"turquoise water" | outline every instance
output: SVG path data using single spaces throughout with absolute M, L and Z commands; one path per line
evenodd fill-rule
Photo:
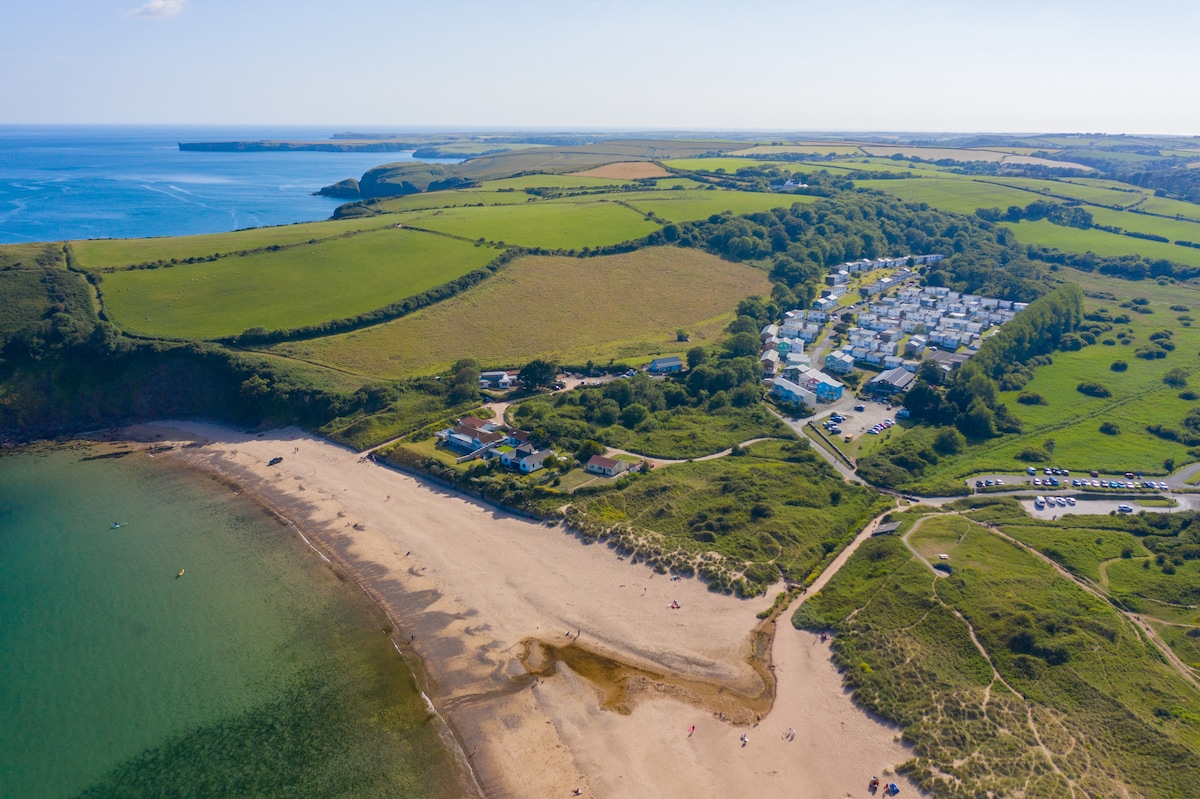
M 0 798 L 17 799 L 72 797 L 457 797 L 472 793 L 385 630 L 388 621 L 293 534 L 230 489 L 138 453 L 119 458 L 97 458 L 95 448 L 60 448 L 0 456 Z

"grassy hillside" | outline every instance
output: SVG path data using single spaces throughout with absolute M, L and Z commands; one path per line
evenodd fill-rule
M 1026 221 L 1010 225 L 1021 243 L 1079 253 L 1092 252 L 1102 256 L 1140 255 L 1150 259 L 1164 259 L 1193 266 L 1200 266 L 1200 249 L 1180 246 L 1174 244 L 1143 240 L 1095 229 L 1084 230 L 1056 225 L 1044 220 L 1034 222 Z M 1154 221 L 1147 222 L 1145 217 L 1124 213 L 1128 229 L 1141 231 L 1154 226 Z
M 104 276 L 102 287 L 106 307 L 113 320 L 131 332 L 164 337 L 207 339 L 231 336 L 258 325 L 270 329 L 290 328 L 356 315 L 438 286 L 485 265 L 498 254 L 495 250 L 442 236 L 405 230 L 384 229 L 298 248 L 160 269 L 118 271 Z
M 1126 785 L 1134 796 L 1187 797 L 1200 779 L 1200 695 L 1173 670 L 1127 619 L 1101 600 L 1059 576 L 1049 565 L 965 518 L 948 516 L 928 519 L 910 541 L 925 556 L 947 555 L 952 575 L 939 578 L 895 536 L 869 540 L 821 593 L 805 603 L 796 614 L 796 625 L 835 630 L 837 657 L 859 702 L 904 726 L 906 738 L 915 744 L 917 756 L 905 768 L 936 796 L 1019 795 L 1050 798 L 1073 795 L 1122 796 Z
M 486 365 L 510 365 L 545 356 L 564 362 L 623 360 L 664 352 L 673 353 L 692 345 L 675 342 L 677 328 L 684 327 L 698 342 L 717 337 L 740 297 L 769 293 L 770 285 L 764 272 L 689 249 L 654 248 L 627 254 L 594 258 L 523 257 L 485 283 L 436 306 L 375 328 L 313 341 L 287 344 L 273 348 L 281 354 L 349 368 L 366 375 L 389 378 L 440 371 L 461 357 L 473 357 Z
M 705 219 L 712 215 L 728 211 L 738 215 L 790 206 L 796 202 L 809 203 L 815 201 L 817 197 L 733 191 L 670 191 L 653 193 L 634 193 L 621 196 L 620 201 L 643 213 L 651 213 L 668 222 L 681 222 Z
M 600 247 L 642 237 L 658 229 L 659 225 L 645 220 L 640 214 L 616 203 L 603 200 L 584 201 L 573 199 L 561 201 L 531 203 L 510 206 L 446 209 L 432 212 L 407 214 L 402 217 L 403 225 L 431 230 L 468 239 L 550 249 L 580 249 L 584 247 Z

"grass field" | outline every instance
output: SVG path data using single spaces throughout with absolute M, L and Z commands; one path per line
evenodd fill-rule
M 937 579 L 894 535 L 868 540 L 821 593 L 804 604 L 795 615 L 797 626 L 834 629 L 836 657 L 858 702 L 905 727 L 905 737 L 917 746 L 918 755 L 905 769 L 937 796 L 1020 795 L 1051 798 L 1071 795 L 1070 783 L 1090 796 L 1122 796 L 1125 784 L 1133 795 L 1164 798 L 1185 796 L 1200 778 L 1200 715 L 1193 711 L 1200 697 L 1114 609 L 1060 576 L 1048 565 L 962 517 L 937 516 L 927 519 L 910 540 L 918 552 L 947 554 L 952 576 Z
M 661 162 L 666 168 L 690 171 L 700 171 L 715 172 L 723 170 L 731 175 L 741 168 L 762 166 L 768 164 L 785 168 L 790 168 L 787 162 L 772 162 L 768 160 L 741 158 L 719 157 L 706 157 L 704 158 L 692 158 L 665 160 Z
M 408 211 L 479 205 L 512 205 L 527 203 L 531 198 L 522 192 L 485 191 L 477 188 L 464 190 L 428 192 L 383 200 L 372 206 L 381 211 L 391 213 Z M 389 220 L 393 223 L 398 220 Z
M 427 233 L 387 229 L 289 250 L 158 269 L 122 271 L 105 275 L 101 286 L 106 308 L 115 322 L 135 333 L 173 338 L 209 339 L 233 335 L 255 326 L 277 329 L 296 327 L 356 315 L 431 289 L 485 265 L 497 255 L 496 250 Z
M 1088 207 L 1096 224 L 1119 227 L 1125 230 L 1158 235 L 1168 238 L 1172 241 L 1182 240 L 1200 243 L 1200 222 L 1184 221 L 1122 211 L 1114 211 L 1100 208 Z
M 982 179 L 988 182 L 1029 189 L 1038 193 L 1061 198 L 1068 198 L 1101 205 L 1127 207 L 1143 201 L 1150 193 L 1134 187 L 1109 181 L 1094 181 L 1097 185 L 1084 184 L 1080 178 L 1069 181 L 1049 181 L 1030 178 L 1015 178 L 1006 176 Z M 1031 196 L 1030 202 L 1038 198 Z
M 909 202 L 921 202 L 940 209 L 965 214 L 972 214 L 979 208 L 997 207 L 1003 209 L 1015 204 L 1023 207 L 1039 198 L 1028 191 L 975 181 L 950 178 L 922 178 L 909 180 L 872 180 L 855 181 L 855 187 L 882 191 Z
M 1026 221 L 1010 225 L 1020 243 L 1056 248 L 1068 252 L 1084 253 L 1090 251 L 1102 256 L 1114 256 L 1135 254 L 1151 259 L 1165 259 L 1193 266 L 1200 266 L 1200 249 L 1180 246 L 1172 244 L 1138 239 L 1095 229 L 1084 230 L 1057 225 L 1044 220 L 1034 222 Z M 1143 223 L 1140 217 L 1134 217 L 1138 224 Z
M 651 213 L 668 222 L 679 222 L 705 219 L 714 214 L 730 211 L 738 215 L 780 208 L 786 208 L 796 203 L 810 203 L 819 198 L 811 196 L 731 191 L 673 191 L 622 195 L 618 199 L 643 213 Z
M 642 237 L 658 229 L 659 225 L 647 221 L 639 214 L 614 202 L 591 200 L 568 199 L 557 201 L 544 201 L 522 205 L 473 208 L 457 208 L 407 214 L 401 218 L 404 225 L 441 232 L 471 240 L 481 239 L 508 244 L 551 249 L 576 249 L 609 245 Z
M 397 377 L 441 371 L 459 358 L 474 357 L 486 366 L 518 365 L 538 356 L 571 363 L 648 358 L 659 353 L 675 353 L 694 345 L 675 342 L 677 328 L 686 328 L 695 343 L 716 340 L 741 296 L 770 293 L 767 273 L 696 251 L 673 248 L 652 248 L 628 254 L 586 259 L 559 257 L 521 258 L 487 282 L 431 308 L 375 328 L 314 341 L 277 346 L 280 353 L 350 369 L 374 377 Z
M 1145 429 L 1151 423 L 1177 428 L 1187 412 L 1199 404 L 1179 397 L 1182 388 L 1167 386 L 1161 381 L 1168 370 L 1178 367 L 1189 373 L 1189 385 L 1200 390 L 1200 329 L 1182 326 L 1169 306 L 1181 304 L 1200 310 L 1200 288 L 1190 284 L 1159 285 L 1151 281 L 1133 282 L 1062 268 L 1057 275 L 1080 284 L 1088 293 L 1107 292 L 1121 298 L 1117 301 L 1085 298 L 1085 313 L 1106 309 L 1111 315 L 1128 314 L 1130 320 L 1101 335 L 1098 343 L 1078 351 L 1053 353 L 1053 365 L 1036 367 L 1033 378 L 1022 390 L 1040 394 L 1049 404 L 1028 406 L 1015 401 L 1019 391 L 1000 392 L 999 399 L 1024 423 L 1024 433 L 969 447 L 962 455 L 941 459 L 935 475 L 955 478 L 994 471 L 1020 471 L 1026 466 L 1014 456 L 1026 447 L 1044 447 L 1046 441 L 1053 440 L 1053 463 L 1074 470 L 1096 469 L 1110 474 L 1137 471 L 1163 475 L 1165 459 L 1173 459 L 1177 468 L 1193 460 L 1186 445 L 1156 437 Z M 1148 343 L 1150 334 L 1172 329 L 1175 348 L 1165 359 L 1145 360 L 1134 356 L 1135 350 Z M 1074 390 L 1083 381 L 1098 381 L 1112 393 L 1110 398 L 1089 397 Z M 1137 314 L 1119 307 L 1121 300 L 1147 298 L 1150 315 Z M 1121 431 L 1116 435 L 1101 434 L 1099 427 L 1104 422 L 1115 422 Z M 1109 368 L 1118 359 L 1129 365 L 1127 371 L 1115 372 Z M 1130 345 L 1103 346 L 1104 339 L 1131 341 Z
M 514 189 L 518 191 L 528 188 L 595 188 L 626 185 L 633 181 L 627 179 L 623 179 L 565 174 L 534 174 L 482 182 L 477 189 L 468 189 L 467 192 L 480 191 L 497 191 L 503 189 Z
M 331 238 L 358 231 L 384 228 L 394 223 L 388 219 L 363 218 L 347 220 L 316 222 L 252 229 L 227 233 L 177 237 L 73 241 L 71 245 L 77 265 L 86 268 L 97 268 L 130 265 L 233 253 L 245 250 L 254 250 L 276 245 L 284 246 Z
M 856 145 L 836 144 L 816 142 L 784 145 L 761 145 L 731 152 L 729 155 L 740 156 L 768 156 L 780 154 L 849 155 L 859 154 L 863 151 Z

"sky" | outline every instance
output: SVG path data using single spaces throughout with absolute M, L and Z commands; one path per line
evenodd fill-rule
M 906 0 L 714 2 L 710 0 L 423 0 L 11 0 L 0 4 L 0 124 L 127 124 L 318 125 L 350 130 L 461 128 L 825 131 L 1064 132 L 1200 134 L 1200 1 L 1188 0 L 1017 0 L 988 4 L 965 0 Z

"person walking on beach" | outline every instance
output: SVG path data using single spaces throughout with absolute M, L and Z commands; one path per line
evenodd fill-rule
M 748 742 L 748 735 L 744 732 L 740 737 L 741 744 L 743 748 L 747 746 Z
M 688 736 L 690 739 L 694 733 L 695 729 L 695 725 L 690 725 L 689 730 Z

